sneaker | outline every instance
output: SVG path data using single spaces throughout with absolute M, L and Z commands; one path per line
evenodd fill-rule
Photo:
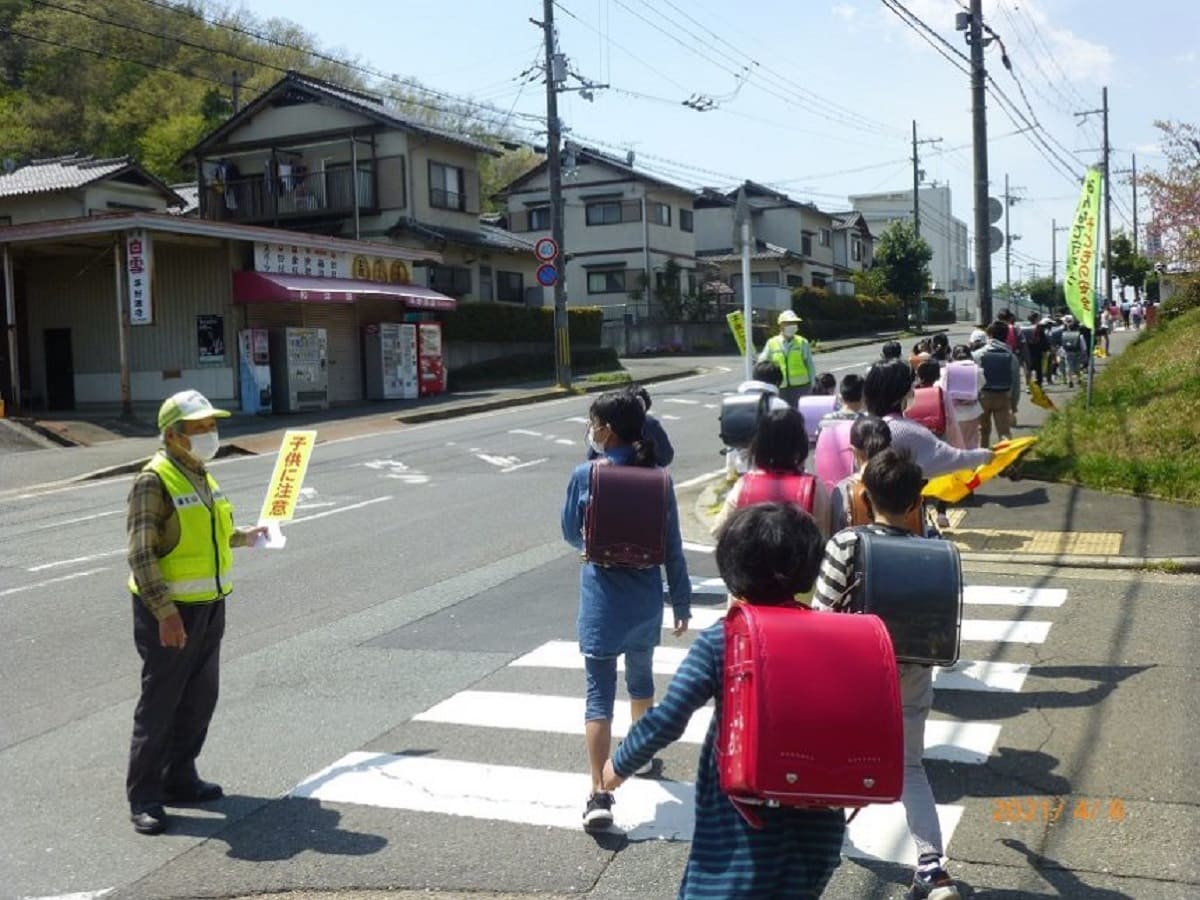
M 943 512 L 938 512 L 936 516 L 936 523 L 939 529 L 946 529 L 950 527 L 950 522 L 947 514 Z
M 954 881 L 940 865 L 929 868 L 922 868 L 915 871 L 912 886 L 908 895 L 909 900 L 960 900 L 960 894 Z
M 592 832 L 604 831 L 613 825 L 612 806 L 614 802 L 613 794 L 606 792 L 597 792 L 589 796 L 583 818 L 583 826 L 585 831 Z

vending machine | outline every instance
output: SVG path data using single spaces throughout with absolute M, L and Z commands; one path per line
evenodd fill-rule
M 447 372 L 443 357 L 441 325 L 435 322 L 423 322 L 416 325 L 417 335 L 417 358 L 419 394 L 423 396 L 444 393 L 447 387 Z
M 327 354 L 327 332 L 322 328 L 280 327 L 270 329 L 269 349 L 273 406 L 275 413 L 329 409 Z
M 272 411 L 271 379 L 269 345 L 269 334 L 266 329 L 256 328 L 239 331 L 239 357 L 241 408 L 243 412 L 266 415 Z
M 368 399 L 415 399 L 418 395 L 417 348 L 416 326 L 411 324 L 379 323 L 364 326 L 364 362 L 366 381 L 366 395 Z

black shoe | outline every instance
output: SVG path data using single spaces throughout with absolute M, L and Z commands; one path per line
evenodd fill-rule
M 606 792 L 597 792 L 589 796 L 583 817 L 583 828 L 589 832 L 597 832 L 607 830 L 613 823 L 612 806 L 614 802 L 613 794 Z
M 164 802 L 171 804 L 187 804 L 211 802 L 224 797 L 223 788 L 218 784 L 198 779 L 189 785 L 179 786 L 169 786 L 164 788 L 163 793 Z
M 168 821 L 166 813 L 161 805 L 153 804 L 135 805 L 131 807 L 130 819 L 136 832 L 145 835 L 157 835 L 162 833 L 166 830 Z

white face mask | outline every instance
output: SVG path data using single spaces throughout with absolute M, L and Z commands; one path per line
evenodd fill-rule
M 219 446 L 219 436 L 217 430 L 189 436 L 191 455 L 202 462 L 208 462 L 216 456 Z
M 794 325 L 786 325 L 782 327 L 782 333 L 784 337 L 791 338 L 797 334 L 798 330 L 798 326 Z
M 595 430 L 593 426 L 589 426 L 586 439 L 589 447 L 594 452 L 598 454 L 604 454 L 605 450 L 604 444 L 597 442 L 595 435 Z

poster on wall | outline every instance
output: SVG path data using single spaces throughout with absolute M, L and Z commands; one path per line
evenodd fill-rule
M 199 364 L 223 364 L 225 360 L 224 318 L 220 315 L 208 314 L 196 316 L 198 347 Z
M 153 311 L 151 291 L 152 277 L 152 248 L 149 234 L 141 230 L 133 230 L 126 233 L 126 259 L 128 283 L 129 309 L 129 325 L 153 325 Z
M 255 270 L 262 273 L 299 275 L 322 278 L 343 278 L 380 283 L 409 284 L 411 275 L 408 266 L 404 261 L 297 245 L 255 242 Z

